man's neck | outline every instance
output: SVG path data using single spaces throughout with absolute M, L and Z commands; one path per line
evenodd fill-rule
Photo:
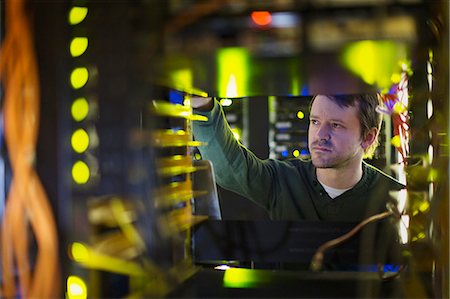
M 338 189 L 345 189 L 350 188 L 357 184 L 361 180 L 363 173 L 362 166 L 362 162 L 359 166 L 342 168 L 317 168 L 316 171 L 317 179 L 322 183 L 330 187 Z

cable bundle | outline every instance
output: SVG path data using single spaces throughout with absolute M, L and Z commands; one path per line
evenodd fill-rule
M 10 297 L 39 298 L 58 297 L 59 293 L 58 272 L 58 244 L 56 227 L 54 217 L 44 189 L 36 172 L 33 167 L 39 122 L 39 81 L 31 34 L 29 21 L 25 12 L 25 0 L 10 0 L 5 2 L 6 10 L 6 19 L 5 26 L 7 30 L 4 42 L 0 54 L 0 79 L 3 83 L 4 91 L 4 103 L 5 135 L 8 152 L 13 174 L 13 178 L 7 198 L 5 212 L 1 229 L 2 288 L 0 292 L 0 297 Z M 29 234 L 32 233 L 36 244 L 32 244 L 33 237 Z M 17 283 L 20 290 L 16 290 Z

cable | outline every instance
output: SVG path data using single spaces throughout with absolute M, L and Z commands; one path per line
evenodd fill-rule
M 385 211 L 387 212 L 380 213 L 367 218 L 354 227 L 351 231 L 339 237 L 329 241 L 321 245 L 313 256 L 310 266 L 311 271 L 319 271 L 322 267 L 323 263 L 324 253 L 328 250 L 344 242 L 352 237 L 365 226 L 370 223 L 379 220 L 386 218 L 394 214 L 394 212 L 390 211 Z
M 55 221 L 45 191 L 33 166 L 35 157 L 35 149 L 38 135 L 40 95 L 38 75 L 29 21 L 25 13 L 25 0 L 6 0 L 5 5 L 5 21 L 6 35 L 0 51 L 0 79 L 3 83 L 4 91 L 4 100 L 5 138 L 13 176 L 6 202 L 5 213 L 1 229 L 1 256 L 3 277 L 2 286 L 0 290 L 0 297 L 10 298 L 19 296 L 26 298 L 46 298 L 59 296 L 59 288 L 58 241 Z M 30 232 L 34 234 L 37 250 L 36 254 L 31 256 Z M 35 262 L 30 266 L 31 260 Z M 17 284 L 20 290 L 16 290 Z

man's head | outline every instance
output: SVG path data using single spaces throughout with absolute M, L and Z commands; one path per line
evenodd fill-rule
M 381 124 L 382 116 L 375 110 L 381 103 L 378 95 L 316 95 L 311 102 L 310 111 L 310 125 L 308 133 L 308 140 L 311 156 L 313 163 L 316 167 L 323 168 L 338 167 L 352 161 L 360 161 L 364 155 L 368 156 L 372 155 L 378 143 L 377 139 Z

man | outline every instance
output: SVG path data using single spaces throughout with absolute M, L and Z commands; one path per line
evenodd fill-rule
M 209 120 L 205 122 L 194 122 L 193 127 L 195 140 L 207 142 L 207 146 L 199 148 L 203 158 L 213 162 L 217 183 L 224 188 L 238 193 L 260 205 L 267 210 L 273 220 L 303 220 L 357 221 L 386 210 L 386 203 L 390 200 L 389 191 L 401 189 L 405 187 L 398 181 L 363 161 L 364 155 L 372 153 L 376 146 L 382 118 L 375 109 L 381 104 L 377 95 L 341 95 L 337 96 L 317 95 L 312 100 L 310 111 L 310 123 L 308 133 L 308 144 L 311 156 L 310 162 L 297 159 L 282 161 L 260 159 L 234 139 L 218 101 L 208 98 L 192 98 L 191 102 L 197 113 L 207 116 Z

